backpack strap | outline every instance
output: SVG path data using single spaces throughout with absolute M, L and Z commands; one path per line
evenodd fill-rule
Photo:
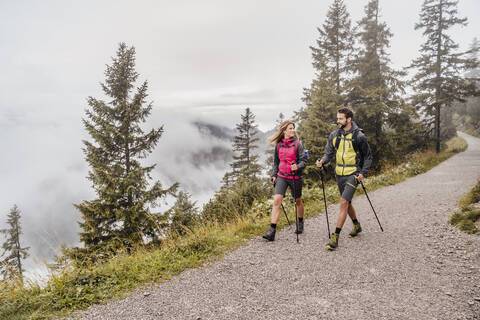
M 363 129 L 358 129 L 360 130 L 357 130 L 353 133 L 352 138 L 352 145 L 355 152 L 358 153 L 359 149 L 358 151 L 358 134 L 360 131 L 363 132 Z
M 340 130 L 337 130 L 336 140 L 335 145 L 335 149 L 338 150 L 340 143 L 341 137 Z

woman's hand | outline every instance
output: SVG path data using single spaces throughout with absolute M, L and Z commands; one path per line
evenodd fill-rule
M 275 184 L 276 179 L 275 175 L 274 177 L 271 177 L 270 182 L 271 184 Z
M 296 164 L 292 164 L 291 169 L 293 170 L 291 171 L 296 171 L 298 168 Z

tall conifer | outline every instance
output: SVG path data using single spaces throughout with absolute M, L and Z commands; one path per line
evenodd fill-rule
M 469 81 L 462 75 L 466 70 L 473 69 L 478 65 L 477 59 L 468 55 L 472 51 L 458 52 L 458 46 L 447 32 L 454 26 L 465 26 L 468 18 L 459 18 L 457 10 L 458 1 L 442 0 L 425 0 L 422 5 L 420 16 L 420 22 L 415 25 L 416 30 L 421 29 L 426 40 L 420 47 L 421 56 L 412 61 L 410 67 L 418 70 L 413 79 L 416 93 L 414 101 L 418 108 L 425 112 L 427 122 L 433 123 L 434 127 L 435 147 L 437 152 L 440 152 L 442 122 L 441 117 L 443 108 L 450 108 L 455 100 L 465 102 L 465 97 L 476 93 L 475 82 Z M 431 117 L 435 121 L 430 121 Z
M 233 171 L 226 173 L 223 180 L 226 185 L 228 185 L 242 178 L 249 179 L 255 179 L 260 172 L 261 167 L 258 161 L 259 156 L 252 151 L 258 147 L 256 143 L 259 140 L 256 136 L 258 132 L 257 129 L 257 125 L 255 122 L 255 115 L 251 112 L 250 108 L 245 108 L 245 114 L 241 115 L 241 122 L 236 125 L 237 133 L 233 141 L 233 153 L 234 151 L 233 161 L 230 165 Z
M 21 261 L 28 257 L 28 251 L 29 247 L 22 247 L 20 243 L 20 237 L 22 233 L 20 221 L 21 216 L 21 212 L 15 204 L 14 206 L 10 211 L 7 217 L 7 223 L 10 228 L 0 230 L 0 233 L 6 234 L 6 239 L 2 246 L 3 252 L 0 257 L 6 256 L 0 261 L 0 273 L 4 280 L 13 280 L 18 279 L 23 281 L 23 275 L 24 269 Z
M 89 97 L 88 102 L 91 109 L 86 110 L 87 119 L 82 120 L 93 141 L 84 141 L 86 160 L 91 168 L 88 178 L 92 183 L 98 198 L 93 200 L 84 201 L 76 206 L 82 215 L 80 239 L 84 244 L 87 251 L 115 252 L 119 248 L 129 248 L 136 244 L 159 240 L 159 214 L 151 212 L 151 208 L 157 205 L 159 200 L 176 189 L 176 184 L 167 189 L 163 189 L 161 183 L 157 180 L 149 187 L 150 174 L 156 165 L 142 165 L 142 159 L 152 152 L 163 132 L 163 126 L 145 133 L 140 125 L 145 122 L 152 109 L 152 103 L 147 103 L 147 80 L 135 89 L 135 83 L 139 75 L 135 70 L 135 47 L 128 48 L 125 43 L 121 43 L 111 65 L 107 65 L 105 73 L 106 79 L 101 86 L 108 99 L 107 101 Z
M 320 35 L 316 42 L 316 47 L 311 46 L 312 54 L 312 63 L 315 70 L 315 76 L 309 88 L 305 88 L 303 100 L 305 105 L 296 115 L 298 122 L 298 130 L 305 147 L 310 150 L 313 159 L 320 158 L 324 151 L 329 133 L 335 129 L 336 111 L 344 102 L 344 97 L 351 70 L 349 68 L 349 60 L 353 47 L 353 36 L 350 16 L 345 5 L 342 0 L 335 0 L 330 7 L 324 24 L 318 30 Z M 309 175 L 309 165 L 304 174 Z
M 386 23 L 381 21 L 379 5 L 379 0 L 370 0 L 365 9 L 365 15 L 358 24 L 357 36 L 359 44 L 356 55 L 352 62 L 352 70 L 356 73 L 349 85 L 350 89 L 348 103 L 353 109 L 355 113 L 355 120 L 365 132 L 371 146 L 374 159 L 378 160 L 393 157 L 390 138 L 387 134 L 389 115 L 403 113 L 404 104 L 399 95 L 404 92 L 404 83 L 399 79 L 406 73 L 394 70 L 390 66 L 391 62 L 387 50 L 389 48 L 392 35 Z

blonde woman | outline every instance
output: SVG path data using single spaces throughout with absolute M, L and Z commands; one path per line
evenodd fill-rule
M 306 160 L 303 145 L 298 139 L 295 129 L 295 124 L 291 121 L 285 121 L 280 124 L 280 128 L 273 136 L 268 139 L 269 142 L 275 145 L 274 161 L 273 166 L 273 173 L 271 178 L 271 182 L 275 187 L 274 201 L 271 216 L 271 223 L 270 228 L 264 236 L 262 237 L 269 241 L 274 241 L 275 237 L 276 229 L 280 214 L 280 208 L 287 189 L 289 187 L 292 195 L 295 199 L 297 207 L 299 222 L 296 233 L 303 233 L 304 227 L 304 223 L 303 219 L 304 213 L 304 206 L 301 198 L 302 192 L 302 183 L 301 175 L 306 165 Z

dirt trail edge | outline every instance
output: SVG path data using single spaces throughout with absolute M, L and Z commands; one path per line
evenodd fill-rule
M 300 244 L 296 243 L 294 229 L 288 227 L 278 233 L 276 241 L 269 243 L 258 237 L 239 249 L 226 254 L 223 260 L 195 269 L 188 270 L 164 284 L 152 286 L 147 293 L 136 292 L 126 299 L 93 306 L 75 319 L 299 319 L 480 319 L 480 235 L 467 235 L 448 224 L 448 220 L 460 198 L 472 188 L 480 177 L 480 139 L 461 134 L 468 142 L 468 149 L 442 163 L 427 173 L 408 179 L 404 182 L 369 193 L 385 232 L 381 231 L 365 196 L 355 197 L 354 202 L 364 232 L 358 238 L 348 239 L 352 221 L 347 221 L 340 237 L 338 251 L 328 252 L 324 247 L 328 241 L 324 214 L 305 222 L 306 233 L 300 236 Z M 338 214 L 338 204 L 328 207 L 332 231 Z

